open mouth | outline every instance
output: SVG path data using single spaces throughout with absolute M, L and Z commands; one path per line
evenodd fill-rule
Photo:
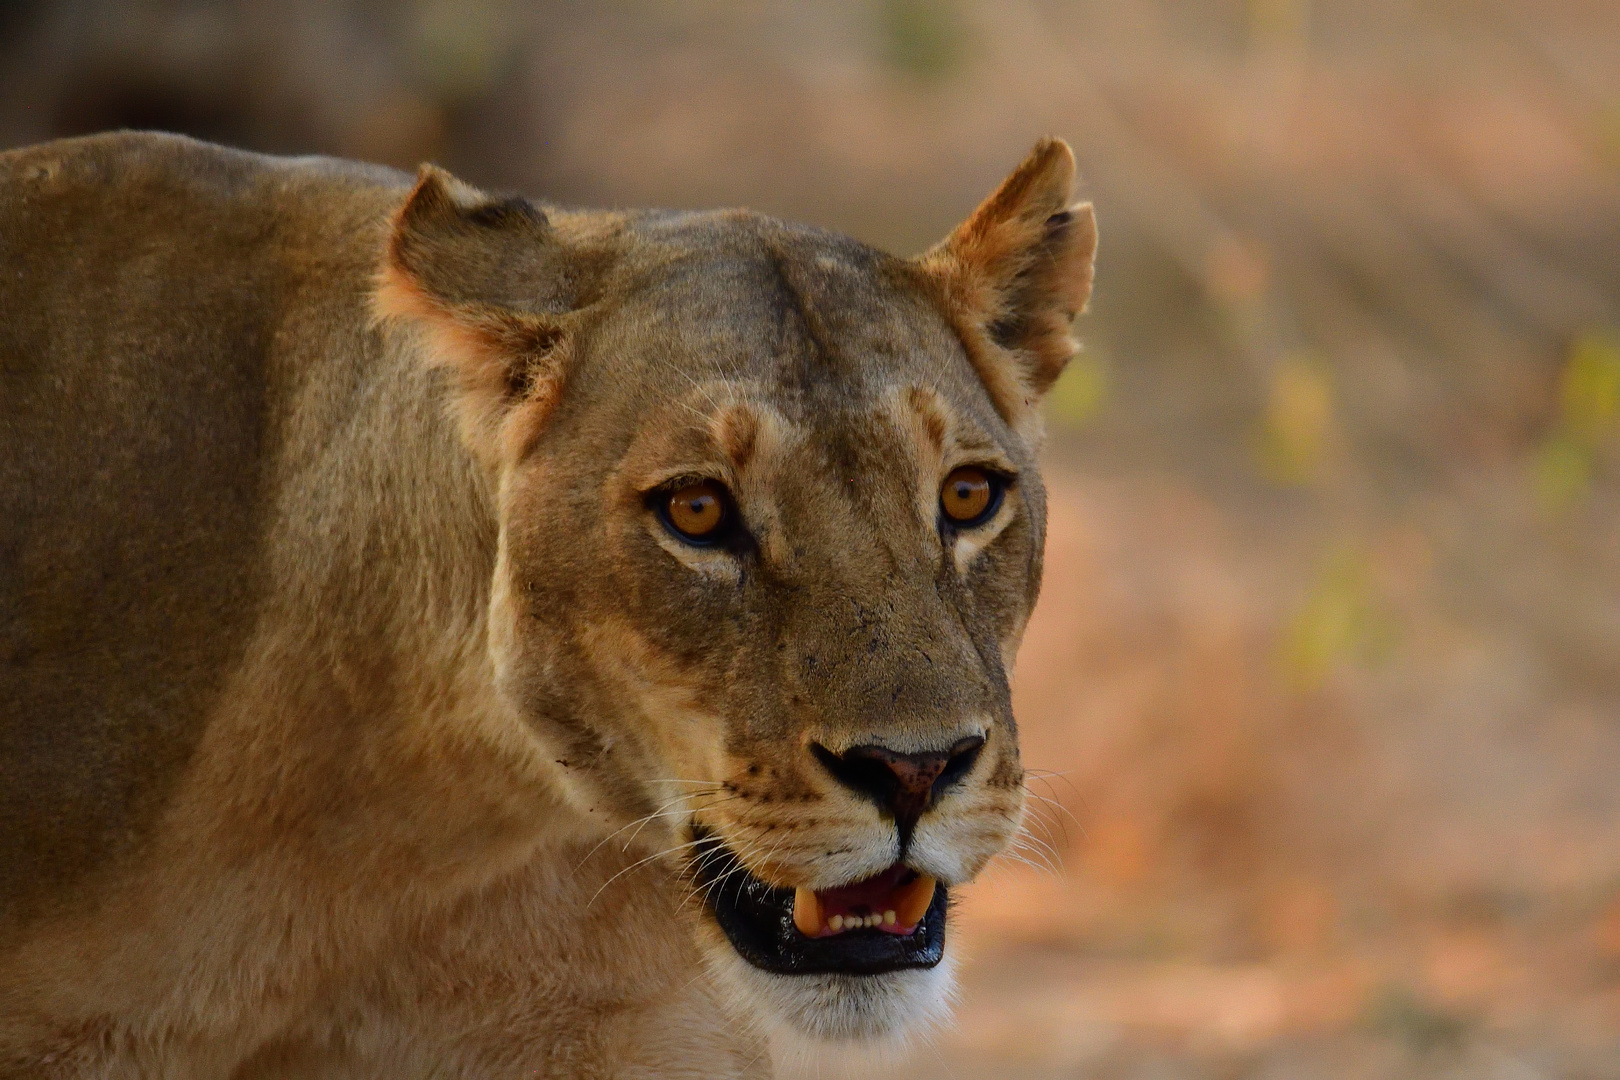
M 781 974 L 846 973 L 869 974 L 936 966 L 943 957 L 947 890 L 934 880 L 898 863 L 867 879 L 827 890 L 775 888 L 753 876 L 724 844 L 701 827 L 695 827 L 691 870 L 718 924 L 738 953 L 755 967 Z

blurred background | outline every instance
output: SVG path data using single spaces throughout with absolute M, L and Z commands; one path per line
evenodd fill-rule
M 410 166 L 432 158 L 476 184 L 582 205 L 751 206 L 913 253 L 949 231 L 1044 132 L 1072 142 L 1101 225 L 1097 294 L 1079 329 L 1087 347 L 1050 397 L 1048 580 L 1023 653 L 1015 692 L 1036 801 L 1023 847 L 963 894 L 955 932 L 964 961 L 958 1026 L 898 1062 L 787 1062 L 789 1076 L 1189 1078 L 1620 1077 L 1620 6 L 1613 0 L 665 0 L 292 0 L 6 0 L 0 3 L 0 146 L 117 127 L 162 128 L 271 152 L 325 152 Z

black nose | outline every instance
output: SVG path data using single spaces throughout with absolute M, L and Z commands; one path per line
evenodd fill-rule
M 984 744 L 984 737 L 975 735 L 961 739 L 947 750 L 905 754 L 874 745 L 855 746 L 838 755 L 814 742 L 810 747 L 812 753 L 835 779 L 847 787 L 870 798 L 897 822 L 902 851 L 908 846 L 911 834 L 920 816 L 940 793 L 960 780 L 972 767 Z

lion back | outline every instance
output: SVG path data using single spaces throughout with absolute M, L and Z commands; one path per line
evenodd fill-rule
M 297 175 L 270 160 L 169 136 L 122 134 L 67 141 L 0 154 L 0 931 L 16 927 L 46 906 L 57 910 L 135 852 L 193 754 L 225 680 L 244 652 L 265 594 L 263 547 L 279 397 L 293 392 L 274 372 L 284 299 L 300 284 L 284 254 L 311 239 L 292 228 L 275 195 L 283 188 L 297 205 Z

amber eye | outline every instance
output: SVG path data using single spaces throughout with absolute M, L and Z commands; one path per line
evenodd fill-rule
M 724 487 L 713 480 L 703 480 L 683 485 L 669 493 L 662 508 L 665 521 L 680 538 L 695 543 L 711 542 L 719 537 L 727 517 L 727 499 Z
M 1001 479 L 977 467 L 965 466 L 953 470 L 946 479 L 941 489 L 940 504 L 945 517 L 953 524 L 959 526 L 975 526 L 988 519 L 999 506 L 1003 485 Z

